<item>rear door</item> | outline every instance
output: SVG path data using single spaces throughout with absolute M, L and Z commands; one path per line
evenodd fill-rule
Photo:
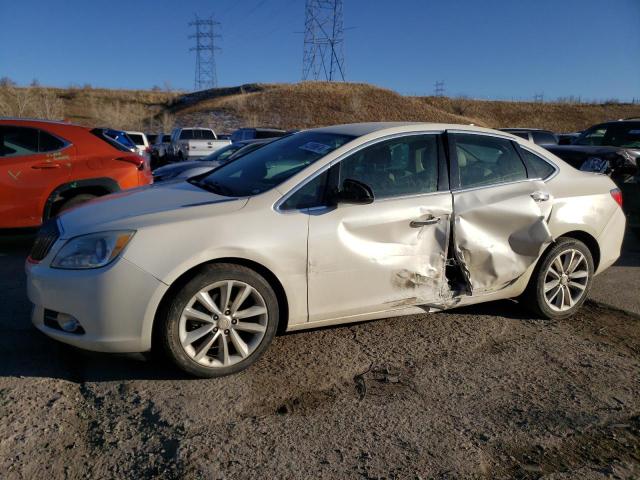
M 394 310 L 413 305 L 441 304 L 449 294 L 444 274 L 452 207 L 451 194 L 446 183 L 446 169 L 441 173 L 444 160 L 438 133 L 400 136 L 376 142 L 344 158 L 329 171 L 339 186 L 346 179 L 359 180 L 372 188 L 375 199 L 372 204 L 344 204 L 310 211 L 308 253 L 308 300 L 310 321 L 322 321 Z
M 454 216 L 453 229 L 454 254 L 466 278 L 468 288 L 473 295 L 480 295 L 494 292 L 506 287 L 519 278 L 537 259 L 544 248 L 552 239 L 547 223 L 551 212 L 552 198 L 544 182 L 535 178 L 534 172 L 529 172 L 515 145 L 508 137 L 471 132 L 447 131 L 451 165 L 451 177 Z
M 46 199 L 56 187 L 69 181 L 71 164 L 74 148 L 66 141 L 39 129 L 19 126 L 0 125 L 0 228 L 11 228 L 37 226 L 41 223 Z

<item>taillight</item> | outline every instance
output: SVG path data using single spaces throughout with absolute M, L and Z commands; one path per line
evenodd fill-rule
M 620 189 L 616 188 L 611 190 L 610 193 L 612 197 L 621 208 L 623 207 L 623 200 L 622 193 Z
M 130 163 L 134 165 L 140 170 L 144 168 L 145 159 L 143 157 L 136 155 L 133 155 L 129 156 L 117 157 L 116 160 Z

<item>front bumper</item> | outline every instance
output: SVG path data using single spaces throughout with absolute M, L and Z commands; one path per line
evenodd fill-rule
M 124 258 L 120 258 L 107 267 L 89 270 L 69 270 L 53 269 L 44 264 L 27 264 L 27 294 L 33 305 L 32 322 L 40 331 L 57 340 L 84 349 L 105 352 L 143 352 L 151 349 L 151 333 L 155 312 L 168 286 Z M 79 321 L 85 333 L 68 333 L 45 324 L 45 309 L 73 316 Z

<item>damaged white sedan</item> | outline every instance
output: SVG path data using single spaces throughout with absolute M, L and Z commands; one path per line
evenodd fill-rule
M 27 262 L 29 299 L 34 303 L 33 322 L 42 332 L 60 341 L 91 350 L 114 352 L 144 352 L 156 347 L 164 350 L 178 366 L 196 376 L 218 376 L 240 371 L 255 361 L 279 332 L 437 310 L 506 298 L 518 298 L 539 316 L 554 319 L 570 316 L 584 302 L 593 279 L 619 257 L 625 224 L 620 193 L 608 177 L 576 170 L 542 148 L 510 134 L 470 126 L 408 123 L 374 123 L 336 126 L 305 131 L 278 140 L 204 176 L 116 194 L 83 205 L 44 225 Z

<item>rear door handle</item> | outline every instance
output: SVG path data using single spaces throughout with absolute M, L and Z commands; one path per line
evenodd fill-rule
M 534 192 L 530 195 L 532 199 L 536 202 L 541 202 L 548 201 L 549 199 L 549 192 L 537 191 L 535 192 Z
M 62 166 L 60 164 L 56 163 L 43 162 L 43 163 L 34 164 L 31 168 L 36 169 L 54 169 L 59 168 Z
M 442 220 L 441 219 L 440 217 L 435 217 L 431 215 L 429 215 L 426 219 L 421 221 L 417 221 L 415 220 L 410 222 L 410 227 L 413 228 L 419 228 L 423 226 L 433 225 L 438 223 Z

